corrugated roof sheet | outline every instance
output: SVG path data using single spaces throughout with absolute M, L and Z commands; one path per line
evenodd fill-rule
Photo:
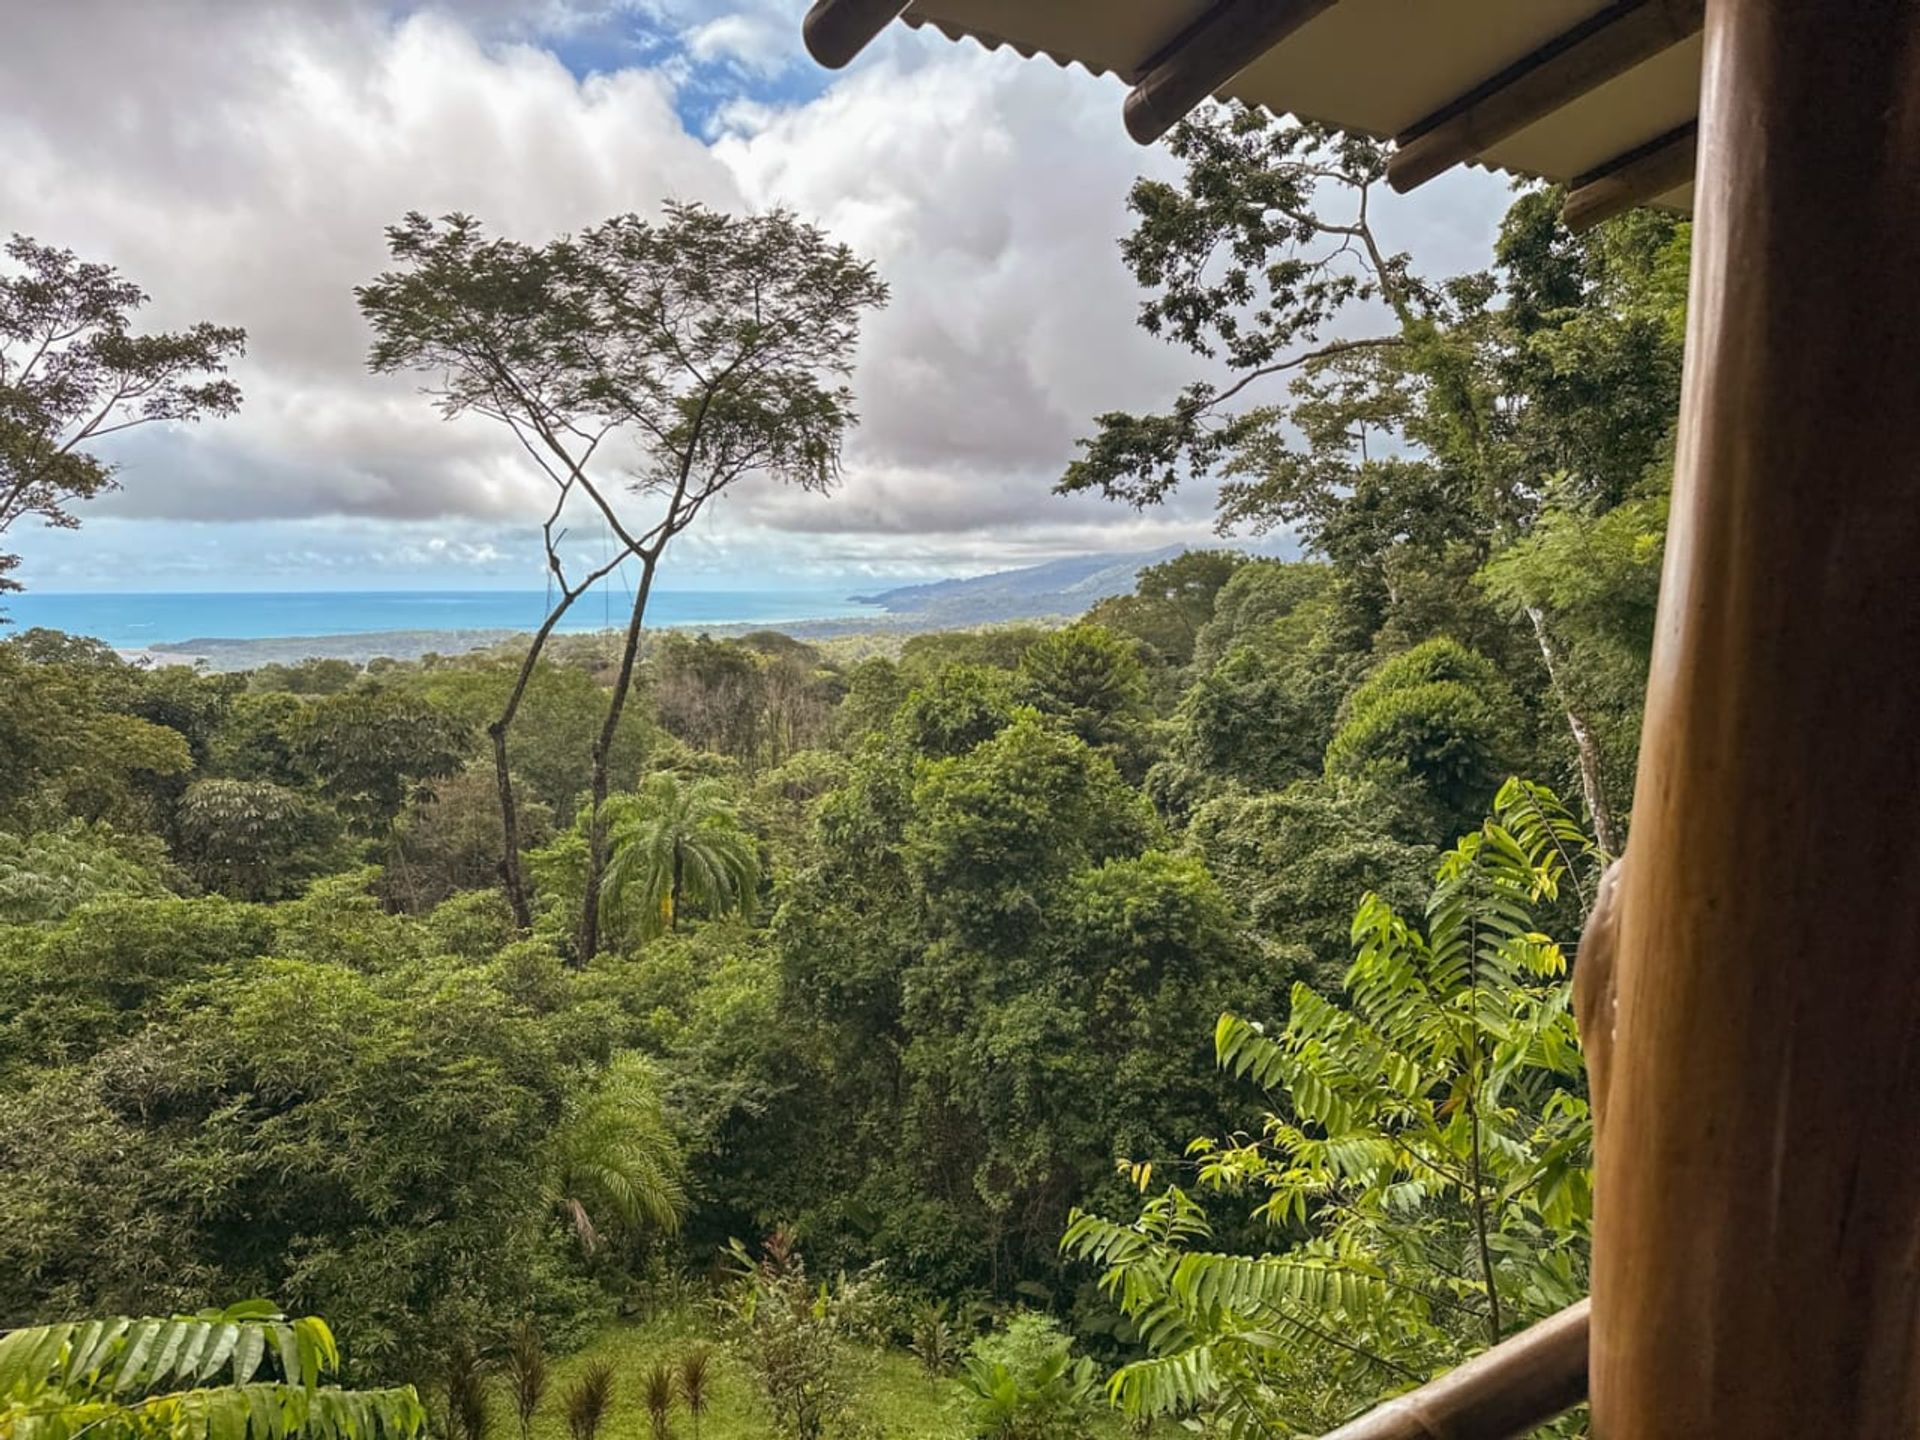
M 1228 81 L 1218 93 L 1288 114 L 1383 138 L 1398 135 L 1545 44 L 1610 7 L 1604 0 L 1340 0 Z M 1132 85 L 1146 66 L 1212 7 L 1208 0 L 912 0 L 903 17 L 908 23 L 985 45 L 1109 73 Z M 1524 175 L 1568 182 L 1692 119 L 1697 112 L 1702 43 L 1697 35 L 1617 76 L 1484 151 L 1480 162 Z M 1691 185 L 1659 197 L 1666 206 L 1690 208 Z

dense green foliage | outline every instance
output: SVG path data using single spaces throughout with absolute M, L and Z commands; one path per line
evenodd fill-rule
M 1304 559 L 1189 551 L 1075 621 L 877 640 L 855 651 L 778 636 L 575 637 L 411 663 L 314 661 L 226 676 L 129 664 L 98 643 L 31 630 L 0 646 L 0 1326 L 108 1313 L 194 1313 L 212 1297 L 266 1293 L 337 1323 L 357 1383 L 419 1383 L 447 1436 L 483 1440 L 505 1398 L 524 1439 L 699 1428 L 710 1381 L 677 1349 L 620 1372 L 565 1357 L 618 1314 L 700 1315 L 737 1417 L 800 1440 L 867 1434 L 875 1347 L 911 1345 L 955 1435 L 1033 1440 L 1107 1432 L 1101 1377 L 1137 1420 L 1281 1436 L 1322 1428 L 1573 1299 L 1585 1285 L 1587 1113 L 1562 951 L 1600 861 L 1623 843 L 1660 550 L 1678 347 L 1682 226 L 1637 215 L 1572 239 L 1541 190 L 1518 195 L 1486 274 L 1433 278 L 1333 208 L 1379 180 L 1379 147 L 1224 111 L 1177 133 L 1183 180 L 1141 182 L 1125 255 L 1148 291 L 1146 327 L 1229 367 L 1155 416 L 1106 415 L 1065 482 L 1144 504 L 1212 471 L 1229 523 L 1292 528 Z M 547 300 L 659 241 L 618 222 L 582 242 L 628 254 L 514 248 L 457 221 L 401 227 L 396 271 L 366 293 L 389 368 L 456 358 L 449 408 L 501 401 L 462 343 L 555 356 L 571 342 L 507 280 L 532 268 Z M 810 402 L 778 463 L 826 478 L 846 422 L 838 331 Z M 566 353 L 572 408 L 612 405 L 602 357 Z M 747 434 L 781 398 L 756 386 L 703 445 Z M 855 311 L 879 299 L 874 277 L 845 256 Z M 682 391 L 647 411 L 685 440 Z M 476 307 L 435 312 L 436 284 Z
M 1066 1248 L 1103 1266 L 1103 1285 L 1137 1326 L 1153 1354 L 1116 1374 L 1113 1392 L 1137 1415 L 1206 1413 L 1236 1436 L 1327 1429 L 1383 1388 L 1427 1378 L 1521 1323 L 1544 1317 L 1584 1294 L 1591 1134 L 1563 949 L 1537 925 L 1568 887 L 1592 881 L 1593 850 L 1549 792 L 1509 781 L 1489 820 L 1442 859 L 1421 925 L 1369 894 L 1352 922 L 1357 956 L 1345 979 L 1346 1004 L 1296 985 L 1279 1033 L 1231 1012 L 1220 1017 L 1214 1039 L 1221 1068 L 1249 1079 L 1275 1099 L 1258 1132 L 1193 1142 L 1202 1189 L 1247 1200 L 1257 1221 L 1290 1246 L 1253 1257 L 1216 1251 L 1206 1207 L 1178 1184 L 1151 1198 L 1131 1225 L 1077 1212 L 1065 1235 Z

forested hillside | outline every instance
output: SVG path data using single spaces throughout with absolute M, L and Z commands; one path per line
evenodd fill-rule
M 1664 522 L 1679 355 L 1684 227 L 1643 213 L 1571 239 L 1544 192 L 1519 194 L 1485 274 L 1431 277 L 1329 214 L 1328 193 L 1377 179 L 1378 150 L 1225 114 L 1179 132 L 1184 184 L 1142 183 L 1126 252 L 1148 293 L 1148 327 L 1232 365 L 1257 405 L 1198 384 L 1163 415 L 1106 415 L 1063 483 L 1143 505 L 1216 472 L 1231 526 L 1292 529 L 1307 559 L 1252 558 L 1224 543 L 1157 562 L 1074 624 L 936 632 L 859 661 L 770 632 L 734 639 L 628 633 L 415 662 L 314 661 L 225 675 L 131 666 L 93 641 L 29 630 L 0 645 L 0 1325 L 195 1311 L 255 1296 L 331 1321 L 354 1385 L 418 1384 L 437 1430 L 474 1440 L 526 1418 L 594 1440 L 596 1367 L 570 1361 L 564 1398 L 526 1379 L 544 1353 L 606 1355 L 615 1323 L 643 1319 L 680 1370 L 621 1375 L 617 1403 L 697 1417 L 689 1335 L 727 1342 L 749 1434 L 859 1435 L 883 1421 L 859 1357 L 906 1347 L 951 1390 L 950 1433 L 1059 1438 L 1104 1430 L 1109 1395 L 1142 1424 L 1196 1417 L 1221 1433 L 1313 1434 L 1584 1294 L 1589 1130 L 1567 962 L 1605 860 L 1623 845 Z M 369 289 L 391 369 L 441 312 L 423 291 L 474 237 L 421 223 L 395 232 L 399 271 Z

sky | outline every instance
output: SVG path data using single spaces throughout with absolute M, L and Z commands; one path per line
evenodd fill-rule
M 1157 407 L 1197 373 L 1194 359 L 1142 333 L 1133 322 L 1140 296 L 1118 255 L 1128 187 L 1139 174 L 1174 175 L 1169 157 L 1124 135 L 1121 83 L 895 25 L 845 72 L 823 72 L 800 49 L 800 0 L 0 0 L 0 227 L 115 265 L 152 295 L 143 317 L 157 327 L 209 319 L 249 330 L 240 415 L 200 425 L 136 430 L 111 442 L 123 488 L 85 508 L 79 531 L 14 530 L 23 581 L 36 590 L 526 589 L 542 580 L 537 525 L 547 483 L 506 434 L 482 418 L 444 422 L 409 378 L 366 373 L 367 331 L 351 292 L 385 265 L 383 229 L 411 210 L 476 214 L 494 231 L 533 242 L 675 198 L 748 212 L 788 207 L 876 262 L 893 300 L 866 325 L 852 382 L 862 423 L 846 447 L 843 484 L 827 497 L 749 481 L 678 542 L 662 583 L 685 589 L 826 589 L 986 571 L 1091 551 L 1216 543 L 1205 486 L 1145 515 L 1094 497 L 1056 497 L 1052 486 L 1099 412 Z M 1484 267 L 1508 190 L 1498 177 L 1463 170 L 1375 211 L 1388 240 L 1443 272 Z

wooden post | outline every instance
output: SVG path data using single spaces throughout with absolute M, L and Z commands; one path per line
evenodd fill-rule
M 1920 5 L 1911 0 L 1711 0 L 1708 10 L 1690 321 L 1676 489 L 1629 848 L 1620 889 L 1615 1046 L 1598 1161 L 1592 1369 L 1597 1440 L 1915 1437 L 1920 1427 Z

